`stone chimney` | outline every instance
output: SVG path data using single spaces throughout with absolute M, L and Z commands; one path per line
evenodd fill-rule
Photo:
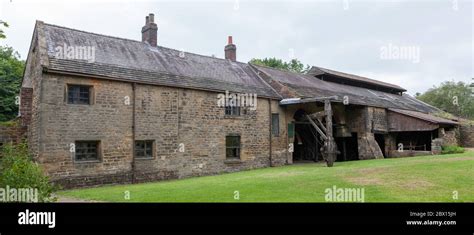
M 141 31 L 142 33 L 142 42 L 147 42 L 152 46 L 156 47 L 157 45 L 157 32 L 158 28 L 156 23 L 154 21 L 154 14 L 150 12 L 149 16 L 146 16 L 146 21 L 145 26 L 143 26 Z
M 225 50 L 225 59 L 228 59 L 235 62 L 236 60 L 236 45 L 233 44 L 232 40 L 232 36 L 228 36 L 228 43 L 225 47 L 224 52 Z

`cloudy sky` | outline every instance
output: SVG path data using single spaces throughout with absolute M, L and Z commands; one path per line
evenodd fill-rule
M 132 39 L 141 40 L 141 28 L 148 13 L 155 13 L 155 20 L 158 25 L 158 45 L 200 54 L 223 57 L 223 49 L 228 35 L 232 35 L 237 46 L 237 60 L 247 62 L 252 58 L 276 57 L 286 60 L 297 58 L 304 63 L 368 77 L 399 85 L 408 89 L 410 94 L 425 91 L 431 87 L 447 80 L 470 82 L 474 74 L 473 18 L 474 4 L 469 0 L 422 0 L 412 1 L 338 0 L 334 1 L 286 0 L 254 0 L 200 1 L 180 0 L 176 1 L 150 0 L 137 1 L 115 0 L 48 1 L 32 0 L 0 0 L 0 19 L 10 23 L 10 28 L 6 29 L 7 39 L 0 42 L 13 47 L 20 53 L 22 59 L 26 58 L 34 26 L 35 20 L 41 20 L 47 23 L 103 34 Z

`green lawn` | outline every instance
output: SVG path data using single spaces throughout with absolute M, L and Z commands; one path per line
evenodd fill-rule
M 306 164 L 260 169 L 219 175 L 142 184 L 109 186 L 85 189 L 62 191 L 57 194 L 62 196 L 92 200 L 118 202 L 325 202 L 325 189 L 335 187 L 340 188 L 364 188 L 366 202 L 474 202 L 474 152 L 467 152 L 462 154 L 442 155 L 391 159 L 342 162 L 336 162 L 334 167 L 329 168 L 322 164 Z M 453 191 L 457 191 L 459 199 L 453 200 Z M 240 200 L 234 199 L 235 190 L 239 192 Z M 130 199 L 125 199 L 126 190 L 130 193 Z

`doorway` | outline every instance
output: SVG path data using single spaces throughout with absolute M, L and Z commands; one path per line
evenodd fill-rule
M 357 134 L 358 133 L 355 132 L 351 133 L 351 137 L 341 137 L 335 138 L 336 144 L 338 148 L 337 161 L 345 161 L 358 160 L 358 145 Z
M 306 114 L 304 110 L 300 109 L 301 110 L 296 111 L 294 116 L 295 122 L 295 134 L 294 143 L 293 162 L 299 163 L 306 162 L 316 162 L 322 160 L 322 156 L 320 150 L 322 143 L 319 139 L 319 135 L 312 125 L 304 118 Z
M 386 156 L 385 147 L 385 138 L 383 134 L 374 134 L 375 138 L 375 139 L 381 150 L 384 158 L 388 156 Z

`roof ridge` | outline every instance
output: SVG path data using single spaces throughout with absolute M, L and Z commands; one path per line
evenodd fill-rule
M 297 72 L 286 70 L 279 68 L 271 67 L 266 65 L 262 65 L 254 63 L 249 62 L 249 64 L 259 67 L 268 68 L 273 70 L 277 70 L 283 72 L 295 74 L 300 75 L 308 75 L 306 74 Z
M 98 33 L 82 30 L 77 29 L 64 26 L 47 23 L 44 23 L 44 25 L 60 28 L 74 31 L 84 33 L 91 34 L 95 35 L 100 36 L 117 39 L 122 40 L 130 41 L 139 43 L 143 43 L 143 42 L 136 40 L 125 38 L 108 35 Z
M 129 41 L 142 44 L 145 45 L 150 46 L 150 45 L 144 42 L 132 39 L 126 38 L 97 33 L 68 27 L 47 23 L 42 23 L 45 25 L 59 28 L 83 33 L 90 34 L 98 36 L 111 38 L 121 40 Z M 215 57 L 216 56 L 197 54 L 197 53 L 185 51 L 173 48 L 158 45 L 155 47 L 174 51 L 179 52 L 183 52 L 187 54 L 190 54 L 198 56 L 205 57 L 213 59 L 228 61 L 240 64 L 247 64 L 247 63 L 239 61 L 231 61 L 227 59 L 223 58 Z
M 254 67 L 255 65 L 248 63 L 251 70 L 261 81 L 281 98 L 283 99 L 283 96 L 267 82 L 260 76 L 260 72 L 264 73 L 268 76 L 265 71 L 261 71 Z M 281 82 L 275 81 L 279 83 Z

